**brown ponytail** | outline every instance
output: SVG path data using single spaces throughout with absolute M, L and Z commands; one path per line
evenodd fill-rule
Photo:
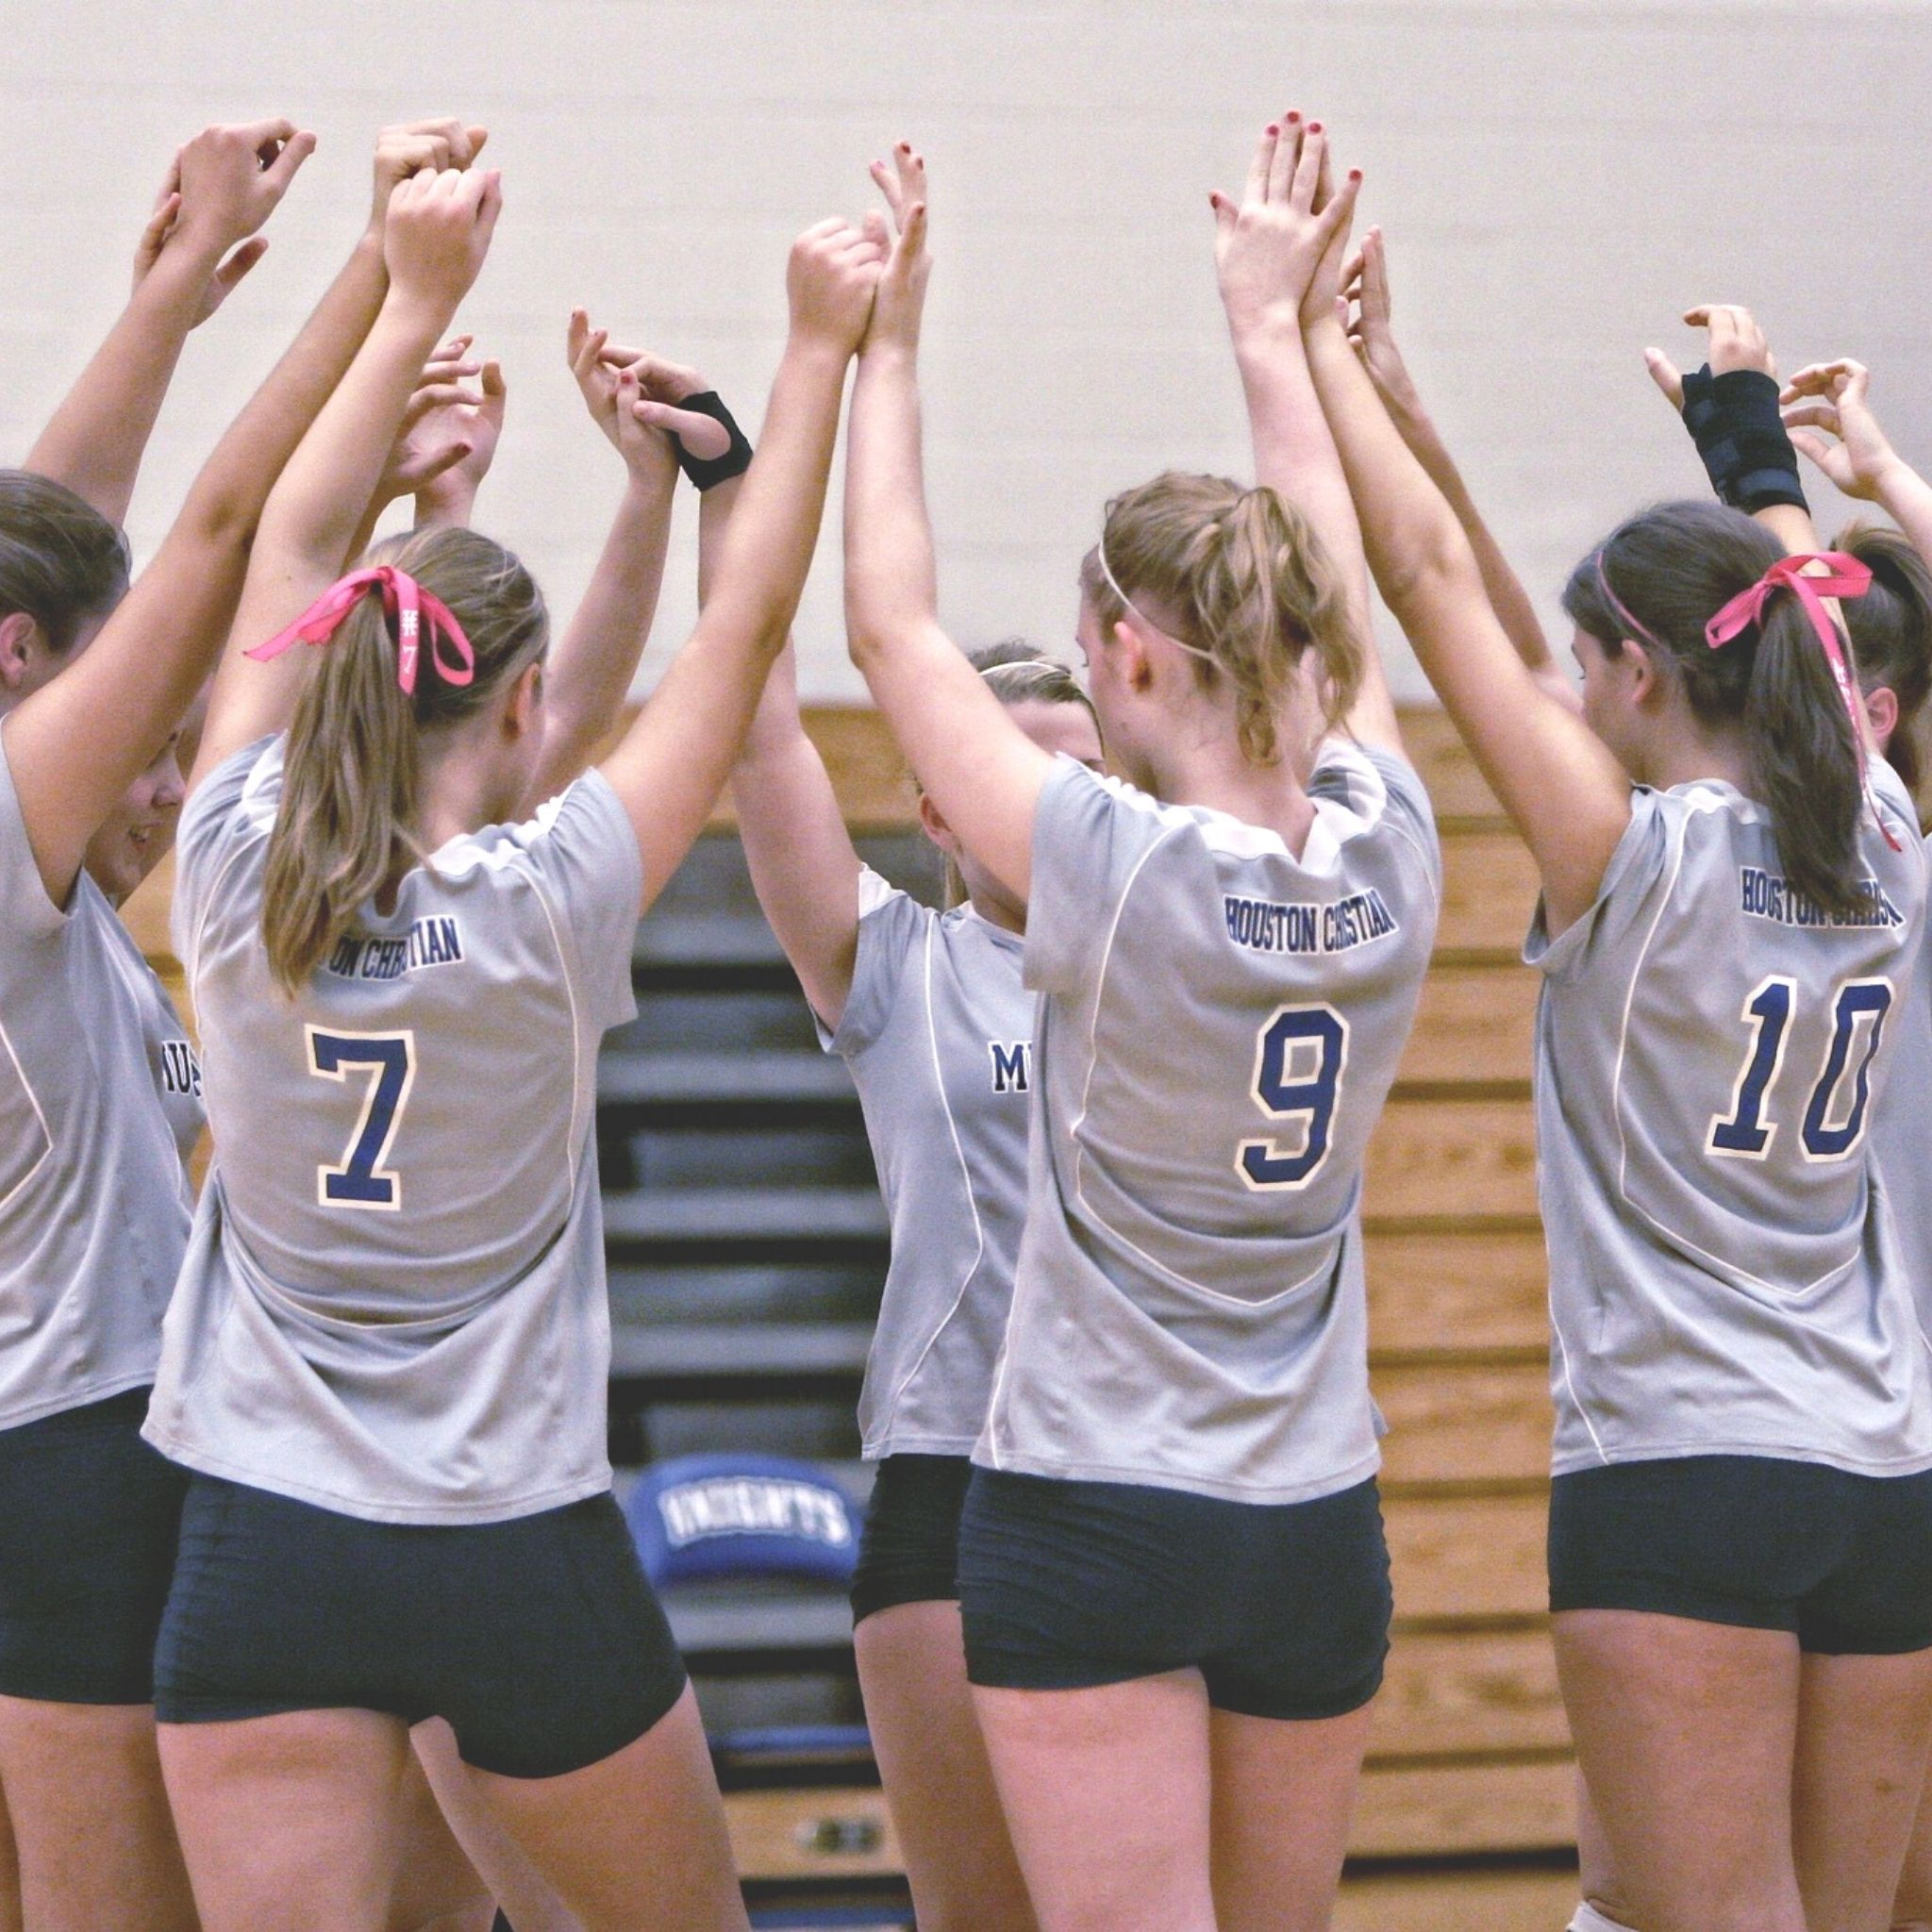
M 1100 548 L 1087 556 L 1080 574 L 1083 592 L 1108 628 L 1126 615 L 1115 586 L 1182 642 L 1206 655 L 1194 661 L 1204 684 L 1224 677 L 1233 690 L 1240 750 L 1255 765 L 1275 764 L 1285 753 L 1278 731 L 1306 652 L 1316 654 L 1326 726 L 1349 711 L 1360 688 L 1364 658 L 1340 579 L 1315 534 L 1296 508 L 1269 487 L 1244 490 L 1227 478 L 1169 471 L 1108 502 Z
M 417 836 L 420 736 L 474 714 L 544 651 L 548 616 L 536 583 L 510 552 L 468 529 L 445 526 L 417 531 L 374 546 L 368 559 L 405 569 L 454 613 L 476 654 L 475 680 L 459 688 L 433 674 L 426 648 L 413 697 L 400 691 L 394 632 L 378 598 L 362 598 L 322 651 L 322 663 L 302 694 L 288 736 L 284 787 L 266 858 L 262 928 L 271 972 L 291 996 L 332 949 L 362 906 L 424 858 Z
M 1897 702 L 1898 721 L 1885 756 L 1916 801 L 1925 774 L 1915 724 L 1932 689 L 1932 574 L 1915 547 L 1898 530 L 1856 523 L 1840 533 L 1831 547 L 1856 557 L 1874 572 L 1868 594 L 1841 606 L 1854 647 L 1860 687 L 1867 692 L 1881 687 L 1891 690 Z
M 1868 908 L 1857 828 L 1863 806 L 1854 729 L 1819 640 L 1794 594 L 1780 591 L 1766 604 L 1761 621 L 1718 650 L 1706 643 L 1705 625 L 1730 598 L 1753 585 L 1785 553 L 1770 532 L 1741 512 L 1707 501 L 1662 505 L 1630 519 L 1576 566 L 1563 593 L 1563 607 L 1575 624 L 1613 656 L 1632 633 L 1623 612 L 1637 622 L 1663 669 L 1681 680 L 1693 715 L 1707 725 L 1735 725 L 1740 729 L 1755 796 L 1768 808 L 1781 865 L 1791 885 L 1826 910 L 1849 914 Z

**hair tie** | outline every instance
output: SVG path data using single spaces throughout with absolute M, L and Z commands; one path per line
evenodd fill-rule
M 367 591 L 378 592 L 386 617 L 395 620 L 397 635 L 397 682 L 405 695 L 414 695 L 425 616 L 431 664 L 443 682 L 455 687 L 468 686 L 475 678 L 475 651 L 455 616 L 443 603 L 404 570 L 386 564 L 357 570 L 339 580 L 285 629 L 243 654 L 252 660 L 269 661 L 296 644 L 326 644 Z
M 1217 662 L 1211 652 L 1182 640 L 1146 616 L 1120 586 L 1109 565 L 1105 549 L 1104 531 L 1094 549 L 1101 572 L 1109 590 L 1122 605 L 1150 629 L 1166 639 L 1186 653 L 1210 664 Z
M 1726 602 L 1706 625 L 1706 641 L 1711 649 L 1721 648 L 1754 625 L 1761 628 L 1765 606 L 1778 591 L 1790 591 L 1797 597 L 1823 649 L 1851 724 L 1860 783 L 1877 823 L 1892 850 L 1902 849 L 1900 842 L 1880 814 L 1870 783 L 1858 694 L 1840 632 L 1824 604 L 1825 597 L 1854 598 L 1865 595 L 1872 582 L 1872 570 L 1859 559 L 1840 551 L 1782 557 L 1771 565 L 1758 581 Z M 1825 565 L 1824 573 L 1807 574 L 1806 565 Z

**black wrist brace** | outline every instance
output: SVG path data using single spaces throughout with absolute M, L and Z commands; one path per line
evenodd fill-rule
M 1724 503 L 1750 514 L 1774 503 L 1807 508 L 1800 479 L 1797 455 L 1780 416 L 1777 381 L 1758 370 L 1735 370 L 1713 375 L 1707 365 L 1683 377 L 1683 417 L 1716 492 Z
M 731 441 L 724 454 L 712 459 L 693 457 L 680 439 L 673 435 L 678 464 L 685 475 L 700 492 L 742 475 L 749 468 L 755 451 L 716 391 L 701 391 L 684 397 L 674 407 L 709 417 L 725 427 Z

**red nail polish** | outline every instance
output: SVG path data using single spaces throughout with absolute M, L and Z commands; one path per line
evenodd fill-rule
M 1317 121 L 1311 121 L 1307 126 L 1307 131 L 1312 134 L 1322 132 L 1322 124 Z
M 1349 177 L 1351 181 L 1359 182 L 1362 178 L 1362 171 L 1358 168 L 1349 170 Z
M 1277 137 L 1281 130 L 1277 124 L 1270 123 L 1264 132 L 1271 137 Z

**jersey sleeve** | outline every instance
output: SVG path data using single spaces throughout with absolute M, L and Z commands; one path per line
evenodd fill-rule
M 0 727 L 0 914 L 8 934 L 41 941 L 59 935 L 66 916 L 49 896 L 33 854 L 6 752 L 4 727 Z
M 1116 779 L 1103 778 L 1064 754 L 1056 760 L 1041 788 L 1035 814 L 1023 979 L 1028 991 L 1073 994 L 1094 977 L 1110 938 L 1115 915 L 1143 860 L 1157 846 L 1190 827 L 1191 821 Z
M 190 797 L 179 819 L 175 846 L 175 875 L 171 916 L 174 949 L 192 979 L 198 937 L 226 863 L 240 842 L 271 834 L 282 791 L 284 739 L 262 739 L 235 753 L 213 769 Z
M 1584 969 L 1597 941 L 1616 929 L 1628 911 L 1643 902 L 1668 864 L 1673 810 L 1681 811 L 1682 802 L 1646 788 L 1632 791 L 1630 822 L 1613 853 L 1591 908 L 1553 939 L 1548 935 L 1545 906 L 1540 895 L 1524 950 L 1523 958 L 1551 980 Z
M 1326 740 L 1319 750 L 1308 786 L 1309 798 L 1340 805 L 1369 825 L 1406 840 L 1414 849 L 1431 894 L 1439 897 L 1441 884 L 1441 851 L 1433 807 L 1420 775 L 1405 758 L 1379 747 L 1339 737 Z
M 1874 758 L 1870 762 L 1868 780 L 1873 796 L 1892 836 L 1906 845 L 1924 847 L 1925 842 L 1913 800 L 1897 770 L 1882 758 Z
M 852 983 L 837 1028 L 828 1029 L 813 1015 L 824 1050 L 848 1059 L 868 1048 L 882 1033 L 895 1004 L 915 942 L 933 913 L 868 867 L 862 867 L 858 878 L 858 917 Z
M 575 953 L 577 981 L 592 1024 L 602 1030 L 624 1023 L 637 1012 L 631 979 L 631 959 L 643 890 L 643 867 L 636 834 L 622 802 L 603 774 L 592 767 L 544 807 L 521 839 L 529 862 L 562 915 L 561 941 Z

